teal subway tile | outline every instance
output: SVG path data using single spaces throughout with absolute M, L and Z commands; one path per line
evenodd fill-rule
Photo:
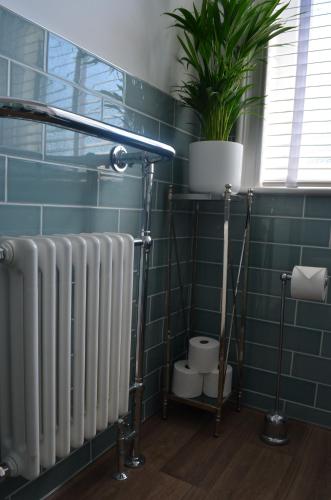
M 44 207 L 43 226 L 43 230 L 44 234 L 62 234 L 88 232 L 102 232 L 113 231 L 117 232 L 118 222 L 118 210 L 83 208 L 48 207 Z
M 258 217 L 254 216 L 252 219 L 252 241 L 272 242 L 301 245 L 323 246 L 328 247 L 329 243 L 330 223 L 329 221 L 292 218 L 264 217 Z
M 323 411 L 313 408 L 288 402 L 286 404 L 286 414 L 290 417 L 295 419 L 302 420 L 319 425 L 330 428 L 331 426 L 331 413 Z
M 208 309 L 214 311 L 220 311 L 220 303 L 221 299 L 220 294 L 220 290 L 219 288 L 203 286 L 196 285 L 194 295 L 194 302 L 197 307 L 204 309 Z
M 185 332 L 186 327 L 187 325 L 188 315 L 184 316 L 181 310 L 171 315 L 171 330 L 172 334 L 176 336 Z
M 252 318 L 261 319 L 272 321 L 279 321 L 280 311 L 280 298 L 276 297 L 271 297 L 255 294 L 248 293 L 248 316 Z M 285 314 L 285 321 L 288 323 L 293 323 L 294 319 L 295 307 L 295 301 L 287 299 L 286 303 Z
M 177 156 L 184 158 L 188 158 L 189 152 L 189 144 L 195 140 L 194 136 L 192 136 L 186 133 L 182 132 L 175 128 L 165 124 L 161 123 L 160 128 L 160 140 L 166 143 L 175 148 Z
M 286 399 L 304 404 L 313 404 L 315 392 L 315 384 L 313 383 L 291 378 L 287 376 L 282 376 L 281 381 L 281 387 L 280 392 L 281 398 Z M 244 388 L 264 394 L 274 395 L 276 388 L 276 373 L 270 373 L 270 372 L 245 366 L 244 369 Z
M 161 382 L 160 377 L 160 370 L 157 370 L 152 373 L 148 375 L 144 378 L 144 398 L 145 400 L 153 396 L 160 391 L 160 386 Z
M 160 411 L 161 407 L 161 398 L 159 394 L 157 394 L 151 398 L 146 401 L 144 405 L 144 418 L 146 419 L 154 415 Z
M 306 196 L 305 212 L 304 216 L 306 217 L 331 219 L 331 196 Z
M 163 339 L 163 335 L 164 321 L 163 319 L 159 319 L 161 320 L 154 321 L 151 323 L 147 324 L 146 328 L 145 339 L 145 349 L 149 349 L 150 348 L 158 345 L 162 343 Z
M 269 410 L 274 407 L 274 398 L 270 396 L 259 394 L 255 392 L 244 390 L 243 393 L 243 397 L 242 401 L 244 405 L 255 408 L 263 410 Z
M 189 173 L 189 163 L 186 159 L 175 158 L 173 161 L 173 183 L 177 185 L 184 185 L 184 186 L 188 185 Z
M 115 103 L 104 100 L 103 111 L 103 121 L 121 128 L 124 128 L 140 135 L 146 136 L 153 139 L 158 140 L 159 136 L 159 123 L 155 120 L 142 114 Z
M 326 384 L 331 384 L 331 364 L 330 360 L 315 356 L 315 357 L 307 355 L 295 353 L 294 355 L 293 372 L 292 370 L 293 376 L 304 378 L 308 378 L 314 381 Z
M 24 235 L 35 235 L 40 233 L 40 208 L 38 207 L 19 205 L 0 205 L 0 234 L 3 235 L 13 236 Z
M 199 237 L 219 238 L 223 237 L 224 221 L 223 214 L 210 214 L 200 213 L 198 221 L 199 221 L 198 233 Z
M 331 358 L 331 333 L 329 332 L 324 332 L 322 348 L 322 355 Z
M 140 210 L 119 210 L 120 217 L 120 221 L 119 228 L 120 232 L 128 233 L 136 237 L 140 237 L 142 220 L 142 214 Z
M 162 160 L 160 161 L 155 163 L 155 180 L 158 180 L 170 183 L 172 182 L 173 161 L 169 160 Z
M 304 302 L 299 301 L 298 305 L 297 322 L 298 325 L 324 330 L 331 330 L 331 305 L 321 304 L 322 303 Z
M 254 268 L 249 270 L 249 291 L 261 294 L 280 296 L 281 292 L 281 284 L 280 275 L 279 271 L 271 271 L 263 269 Z M 286 293 L 289 297 L 290 293 L 290 287 L 286 287 Z
M 168 236 L 168 217 L 166 213 L 164 212 L 152 212 L 152 229 L 154 238 L 164 238 Z
M 150 311 L 149 313 L 151 322 L 152 321 L 154 321 L 164 317 L 166 315 L 165 302 L 166 300 L 165 293 L 156 293 L 158 294 L 152 296 L 150 299 Z
M 57 487 L 66 481 L 80 470 L 89 464 L 91 460 L 90 443 L 88 442 L 72 453 L 69 457 L 60 461 L 53 467 L 49 469 L 40 476 L 36 480 L 32 481 L 22 489 L 11 496 L 11 499 L 16 500 L 34 500 L 43 498 L 50 493 Z
M 11 69 L 11 76 L 10 95 L 18 98 L 35 100 L 40 101 L 59 108 L 64 109 L 99 120 L 101 120 L 101 99 L 93 94 L 89 94 L 57 78 L 52 78 L 35 71 L 16 64 L 12 64 Z
M 127 75 L 126 80 L 126 88 L 125 103 L 129 106 L 145 113 L 155 118 L 171 124 L 173 124 L 174 118 L 174 99 L 169 95 L 141 80 Z
M 301 195 L 294 195 L 290 196 L 288 195 L 256 194 L 253 199 L 252 212 L 255 215 L 289 216 L 298 217 L 302 217 L 303 207 L 303 203 L 304 197 Z
M 184 130 L 189 133 L 197 137 L 200 136 L 201 127 L 200 122 L 198 118 L 196 113 L 191 109 L 176 100 L 175 103 L 175 124 L 174 122 L 175 127 Z
M 42 131 L 43 129 L 41 123 L 34 123 L 21 120 L 11 119 L 0 119 L 0 153 L 16 156 L 41 159 L 42 155 L 42 138 L 43 140 Z
M 65 79 L 77 83 L 90 90 L 99 92 L 106 95 L 119 100 L 123 100 L 124 84 L 125 77 L 123 72 L 93 55 L 76 46 L 68 41 L 56 35 L 49 33 L 48 41 L 47 64 L 48 72 Z
M 181 334 L 176 336 L 172 341 L 172 348 L 173 358 L 175 359 L 179 359 L 185 357 L 185 354 L 187 342 L 187 337 L 185 333 L 185 332 Z
M 8 62 L 4 59 L 0 57 L 0 95 L 5 96 L 7 95 L 7 89 L 8 71 Z
M 93 461 L 95 459 L 107 450 L 115 446 L 117 437 L 117 429 L 116 425 L 112 425 L 105 430 L 99 433 L 92 439 L 91 444 L 91 457 Z
M 167 265 L 168 261 L 168 249 L 169 245 L 167 240 L 154 240 L 152 249 L 153 257 L 153 266 Z M 177 250 L 179 262 L 187 261 L 191 259 L 192 253 L 192 242 L 190 238 L 181 238 L 177 240 Z M 172 251 L 172 260 L 173 264 L 176 260 L 176 256 L 175 245 L 173 242 Z
M 96 172 L 80 169 L 29 161 L 9 158 L 8 163 L 8 201 L 15 202 L 57 204 L 80 205 L 95 205 L 97 201 L 97 176 Z
M 167 269 L 166 267 L 163 267 L 159 268 L 155 268 L 150 270 L 149 272 L 148 293 L 151 294 L 158 293 L 162 292 L 164 288 L 166 283 Z
M 208 333 L 208 334 L 217 335 L 219 332 L 220 313 L 212 311 L 208 311 L 197 308 L 195 308 L 194 320 L 193 325 L 193 329 L 199 331 L 204 331 Z
M 199 238 L 197 244 L 197 259 L 201 261 L 219 263 L 223 263 L 223 241 L 219 239 L 211 239 Z M 201 263 L 200 266 L 204 266 Z
M 0 53 L 5 56 L 19 61 L 31 66 L 43 68 L 44 58 L 44 41 L 45 33 L 43 29 L 10 11 L 0 6 Z
M 196 281 L 199 285 L 214 286 L 220 286 L 222 281 L 222 264 L 217 264 L 205 262 L 201 263 L 200 261 L 197 265 Z
M 331 387 L 329 384 L 328 386 L 324 385 L 318 385 L 317 395 L 316 406 L 319 408 L 330 411 L 331 412 Z M 330 427 L 331 425 L 331 414 L 330 415 Z M 331 383 L 331 380 L 328 382 Z
M 284 345 L 285 349 L 306 353 L 315 354 L 319 353 L 321 338 L 321 333 L 322 332 L 293 326 L 285 325 L 284 332 Z M 274 323 L 266 322 L 259 320 L 248 318 L 246 324 L 246 337 L 248 341 L 275 347 L 278 345 L 279 331 L 279 323 Z
M 153 198 L 156 203 L 155 209 L 156 208 L 159 210 L 167 210 L 169 205 L 168 197 L 169 189 L 169 184 L 165 183 L 158 182 L 155 187 L 154 194 L 156 194 L 157 195 Z
M 250 245 L 250 258 L 249 262 L 251 267 L 259 267 L 269 269 L 276 269 L 280 271 L 288 271 L 292 270 L 294 266 L 300 263 L 300 246 L 271 244 L 265 243 L 252 242 Z M 239 258 L 241 249 L 241 245 L 236 241 L 233 245 L 235 253 L 236 262 L 239 262 Z
M 4 157 L 0 157 L 0 201 L 3 201 L 5 197 L 5 159 Z
M 283 376 L 281 379 L 281 390 L 280 388 L 281 397 L 287 400 L 300 403 L 313 406 L 315 397 L 316 384 L 312 382 L 303 380 L 299 380 L 289 376 Z
M 162 266 L 167 265 L 168 261 L 168 240 L 155 240 L 153 241 L 152 252 L 152 258 L 153 266 Z
M 303 248 L 302 259 L 302 265 L 307 266 L 320 267 L 324 267 L 328 268 L 329 275 L 331 275 L 331 248 L 324 249 L 307 247 L 309 248 Z
M 276 372 L 278 364 L 278 349 L 253 344 L 249 343 L 246 343 L 245 350 L 245 358 L 244 360 L 245 364 L 253 367 L 259 369 Z M 286 374 L 290 374 L 291 362 L 292 356 L 290 352 L 284 350 L 283 356 L 282 369 L 282 373 Z
M 243 385 L 244 389 L 246 389 L 267 395 L 274 395 L 276 387 L 276 374 L 260 370 L 255 369 L 251 367 L 244 366 Z
M 138 178 L 128 177 L 124 175 L 112 174 L 114 175 L 104 175 L 100 177 L 100 195 L 99 202 L 100 206 L 110 206 L 122 208 L 134 208 L 138 209 L 142 208 L 142 181 Z
M 155 370 L 163 365 L 164 346 L 162 344 L 151 349 L 147 352 L 147 360 L 146 373 L 149 373 Z

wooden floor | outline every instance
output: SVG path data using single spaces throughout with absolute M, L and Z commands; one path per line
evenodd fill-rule
M 112 480 L 111 476 L 114 469 L 114 452 L 110 452 L 86 469 L 50 498 L 53 500 L 84 499 L 148 500 L 152 499 L 205 500 L 331 500 L 331 432 L 320 428 L 297 422 L 290 422 L 289 431 L 291 440 L 288 446 L 273 448 L 262 443 L 258 437 L 263 418 L 261 413 L 245 409 L 240 414 L 229 409 L 225 411 L 222 434 L 218 439 L 212 436 L 211 416 L 196 410 L 176 407 L 171 411 L 168 421 L 162 421 L 159 416 L 152 417 L 143 427 L 143 450 L 146 457 L 146 464 L 142 469 L 129 471 L 130 477 L 123 483 Z

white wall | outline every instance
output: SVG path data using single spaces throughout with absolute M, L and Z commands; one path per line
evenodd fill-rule
M 179 6 L 191 7 L 193 0 L 0 0 L 0 4 L 54 32 L 66 38 L 136 76 L 147 81 L 165 91 L 170 92 L 171 86 L 180 82 L 183 76 L 183 69 L 176 61 L 178 46 L 175 30 L 166 28 L 171 24 L 171 19 L 166 16 L 161 16 L 163 12 L 170 11 Z

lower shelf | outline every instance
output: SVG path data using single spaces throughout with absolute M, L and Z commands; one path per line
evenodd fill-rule
M 214 413 L 218 410 L 217 399 L 208 397 L 209 396 L 202 395 L 196 398 L 183 398 L 176 395 L 172 393 L 168 393 L 167 396 L 168 400 L 171 400 L 183 404 L 201 409 Z M 222 405 L 232 396 L 231 392 L 226 398 L 223 398 Z

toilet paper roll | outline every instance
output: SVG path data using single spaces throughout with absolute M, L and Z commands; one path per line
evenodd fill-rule
M 190 367 L 196 370 L 201 373 L 207 373 L 217 368 L 219 360 L 219 342 L 213 338 L 202 336 L 198 336 L 190 339 L 189 344 L 189 349 L 188 362 Z
M 321 301 L 325 301 L 327 295 L 328 283 L 328 273 L 326 268 L 295 266 L 292 271 L 291 286 L 291 298 L 301 299 Z
M 189 367 L 187 360 L 183 360 L 175 362 L 173 370 L 172 388 L 172 392 L 177 396 L 185 398 L 192 398 L 200 396 L 202 394 L 203 380 L 203 376 L 195 370 Z
M 216 367 L 212 372 L 206 373 L 203 377 L 203 393 L 211 398 L 217 398 L 218 394 L 218 379 L 219 371 Z M 232 382 L 232 366 L 228 364 L 226 371 L 223 393 L 223 397 L 226 398 L 231 394 Z

